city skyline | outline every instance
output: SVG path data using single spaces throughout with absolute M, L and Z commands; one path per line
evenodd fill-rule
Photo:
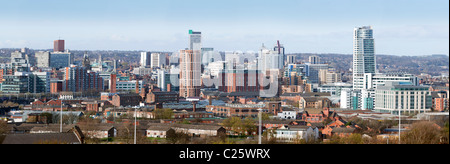
M 416 56 L 436 54 L 449 54 L 449 40 L 448 1 L 435 0 L 431 1 L 352 1 L 277 1 L 278 6 L 269 1 L 201 1 L 141 1 L 125 2 L 87 1 L 65 2 L 47 0 L 37 2 L 24 0 L 3 2 L 4 10 L 0 11 L 0 17 L 6 26 L 0 27 L 0 48 L 15 48 L 28 47 L 34 49 L 50 49 L 53 41 L 59 39 L 66 40 L 66 49 L 77 50 L 125 50 L 170 51 L 174 52 L 189 47 L 186 43 L 188 37 L 187 32 L 190 28 L 203 32 L 203 47 L 212 47 L 219 51 L 239 51 L 258 50 L 262 43 L 272 47 L 278 39 L 286 46 L 286 53 L 329 53 L 352 54 L 352 29 L 361 26 L 371 26 L 378 31 L 373 36 L 377 40 L 375 54 L 383 54 L 409 56 Z M 185 12 L 184 8 L 192 9 Z

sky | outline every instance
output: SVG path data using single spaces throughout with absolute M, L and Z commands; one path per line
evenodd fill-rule
M 449 0 L 275 0 L 139 0 L 0 0 L 0 48 L 18 48 L 27 47 L 33 49 L 53 49 L 53 40 L 64 39 L 68 50 L 133 50 L 156 51 L 177 51 L 188 47 L 188 33 L 190 29 L 202 32 L 202 47 L 211 47 L 219 51 L 258 51 L 263 43 L 268 47 L 274 46 L 279 39 L 288 53 L 329 53 L 352 54 L 353 42 L 353 28 L 363 26 L 373 26 L 374 32 L 376 54 L 382 54 L 414 56 L 437 54 L 449 54 Z

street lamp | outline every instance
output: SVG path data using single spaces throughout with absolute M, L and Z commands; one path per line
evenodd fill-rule
M 398 128 L 399 137 L 398 135 L 399 140 L 399 144 L 401 144 L 401 109 L 403 108 L 403 104 L 400 104 L 400 107 L 398 113 L 399 111 L 399 128 L 398 126 L 399 130 Z
M 259 137 L 258 144 L 261 144 L 261 140 L 262 134 L 261 136 L 262 130 L 262 109 L 258 109 L 259 123 L 259 131 L 258 129 L 259 133 L 259 136 L 258 139 Z
M 136 121 L 137 113 L 136 112 L 138 107 L 136 106 L 134 106 L 135 112 L 134 113 L 135 121 L 134 125 L 135 123 L 134 132 L 134 144 L 136 144 L 136 131 L 137 119 Z

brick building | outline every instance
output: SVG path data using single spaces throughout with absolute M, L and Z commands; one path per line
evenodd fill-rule
M 131 94 L 117 94 L 112 97 L 112 99 L 111 104 L 117 107 L 121 106 L 125 107 L 126 106 L 137 106 L 139 105 L 141 100 L 141 96 L 137 94 L 133 93 L 129 93 Z

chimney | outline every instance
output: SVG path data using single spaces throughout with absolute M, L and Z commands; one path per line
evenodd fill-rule
M 139 81 L 140 80 L 136 79 L 136 83 L 135 87 L 136 89 L 135 90 L 137 94 L 139 94 L 139 90 L 140 92 L 139 87 Z
M 193 112 L 196 112 L 196 102 L 195 101 L 191 102 L 193 103 Z
M 167 89 L 166 87 L 167 92 L 171 92 L 171 84 L 167 84 Z

